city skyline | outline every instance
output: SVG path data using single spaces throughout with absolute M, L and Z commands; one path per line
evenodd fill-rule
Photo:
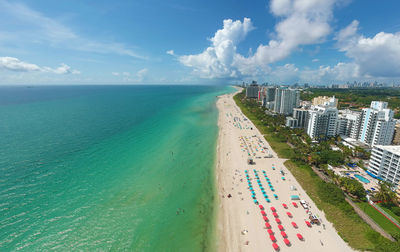
M 225 84 L 256 80 L 260 82 L 269 81 L 279 84 L 292 83 L 328 84 L 358 81 L 375 81 L 389 83 L 400 83 L 400 18 L 396 13 L 400 6 L 397 1 L 389 1 L 384 4 L 373 1 L 349 0 L 253 1 L 249 3 L 230 0 L 217 3 L 209 1 L 175 1 L 166 3 L 158 1 L 136 1 L 132 3 L 117 0 L 111 4 L 106 1 L 99 1 L 95 3 L 72 1 L 60 1 L 56 3 L 0 0 L 0 85 L 27 84 Z

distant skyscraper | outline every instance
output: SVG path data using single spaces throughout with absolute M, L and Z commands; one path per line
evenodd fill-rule
M 362 111 L 360 123 L 360 129 L 358 139 L 359 141 L 371 146 L 378 145 L 390 145 L 392 141 L 394 132 L 395 122 L 393 118 L 394 114 L 392 110 L 387 108 L 388 103 L 384 102 L 372 101 L 370 108 L 363 109 Z
M 258 85 L 253 83 L 254 84 L 249 85 L 246 89 L 246 97 L 249 98 L 258 98 L 259 85 L 258 87 Z
M 280 87 L 276 89 L 275 93 L 274 112 L 286 115 L 290 115 L 293 113 L 293 109 L 297 107 L 299 107 L 300 101 L 300 91 L 296 89 L 291 89 Z

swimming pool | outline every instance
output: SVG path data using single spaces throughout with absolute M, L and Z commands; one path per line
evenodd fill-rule
M 364 177 L 360 175 L 356 174 L 354 176 L 358 178 L 361 182 L 363 182 L 367 184 L 371 182 L 370 181 Z

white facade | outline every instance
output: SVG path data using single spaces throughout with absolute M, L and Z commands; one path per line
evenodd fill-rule
M 390 109 L 387 108 L 387 102 L 382 102 L 372 101 L 370 108 L 363 109 L 362 111 L 360 123 L 360 128 L 358 136 L 358 140 L 364 143 L 372 146 L 377 145 L 387 145 L 391 144 L 393 137 L 395 125 L 395 121 L 393 119 L 394 112 Z
M 337 133 L 344 136 L 351 137 L 356 139 L 358 135 L 359 129 L 358 131 L 359 125 L 359 119 L 361 115 L 361 113 L 353 111 L 347 110 L 343 110 L 339 112 L 337 128 Z
M 319 106 L 315 106 L 308 112 L 306 129 L 306 133 L 314 140 L 321 139 L 319 138 L 333 137 L 337 135 L 337 131 L 338 111 L 336 107 Z
M 398 185 L 400 180 L 400 146 L 386 145 L 385 146 L 381 145 L 375 145 L 372 150 L 370 159 L 369 163 L 369 167 L 368 171 L 371 175 L 382 178 L 384 180 L 394 185 Z
M 300 101 L 300 91 L 295 89 L 281 88 L 276 88 L 275 95 L 274 112 L 286 115 L 290 115 L 293 113 L 293 109 L 297 107 L 299 107 Z

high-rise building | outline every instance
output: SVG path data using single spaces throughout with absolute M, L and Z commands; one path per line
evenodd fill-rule
M 393 116 L 394 114 L 392 110 L 387 108 L 387 102 L 373 101 L 371 104 L 370 108 L 366 108 L 362 110 L 361 118 L 360 123 L 360 129 L 358 137 L 359 141 L 371 146 L 378 145 L 388 145 L 392 143 L 393 138 L 395 123 Z
M 325 105 L 323 106 L 329 105 L 327 106 L 337 107 L 338 101 L 339 100 L 334 97 L 323 96 L 319 96 L 312 99 L 312 105 L 314 106 Z
M 314 106 L 308 111 L 307 118 L 307 123 L 305 127 L 308 135 L 314 140 L 327 139 L 325 138 L 333 137 L 337 135 L 337 129 L 338 111 L 336 107 L 330 106 Z
M 359 120 L 361 113 L 353 111 L 347 110 L 346 110 L 339 111 L 339 113 L 337 127 L 337 134 L 345 136 L 350 137 L 355 134 L 358 135 L 358 131 L 360 131 L 356 129 L 359 127 Z
M 258 96 L 259 86 L 256 84 L 254 83 L 250 85 L 246 88 L 246 97 L 249 98 L 258 98 Z
M 400 175 L 400 146 L 386 145 L 387 146 L 379 145 L 375 145 L 372 150 L 370 159 L 369 164 L 369 168 L 367 172 L 373 177 L 377 177 L 395 185 L 399 185 Z
M 275 93 L 274 112 L 286 115 L 290 115 L 293 113 L 293 109 L 297 107 L 299 107 L 300 101 L 300 91 L 296 89 L 289 89 L 284 87 L 280 87 L 276 89 Z
M 300 128 L 304 128 L 306 126 L 308 110 L 303 108 L 294 108 L 293 111 L 293 118 L 297 120 L 297 122 L 296 127 Z

